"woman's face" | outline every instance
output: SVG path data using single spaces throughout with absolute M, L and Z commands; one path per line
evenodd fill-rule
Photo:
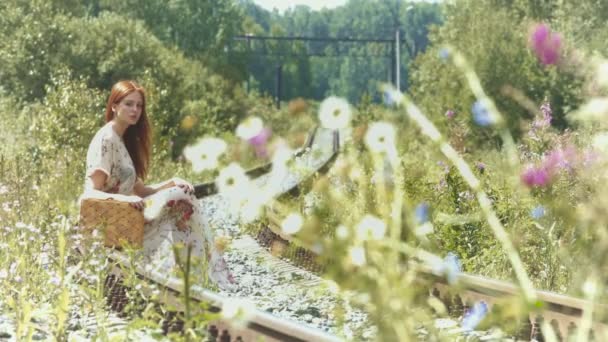
M 143 97 L 138 91 L 134 91 L 128 95 L 123 98 L 119 103 L 113 106 L 114 119 L 122 123 L 129 125 L 135 125 L 138 121 L 141 115 L 143 107 Z

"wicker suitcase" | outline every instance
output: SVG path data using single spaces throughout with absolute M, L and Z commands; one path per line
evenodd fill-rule
M 140 248 L 143 246 L 144 224 L 144 217 L 141 211 L 131 206 L 129 202 L 118 201 L 111 199 L 83 199 L 81 203 L 80 214 L 80 224 L 86 234 L 90 234 L 95 228 L 102 234 L 105 247 L 123 248 L 126 244 L 133 248 Z

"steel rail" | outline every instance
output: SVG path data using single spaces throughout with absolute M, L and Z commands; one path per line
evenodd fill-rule
M 223 334 L 219 339 L 223 341 L 230 341 L 233 336 L 237 341 L 253 341 L 262 338 L 267 341 L 325 341 L 332 342 L 342 340 L 338 337 L 317 329 L 306 326 L 291 320 L 280 318 L 259 310 L 255 309 L 248 313 L 246 326 L 243 327 L 226 319 L 221 319 L 210 322 L 212 326 L 219 327 Z M 140 266 L 135 266 L 133 270 L 139 278 L 156 285 L 164 289 L 163 295 L 159 300 L 174 307 L 184 309 L 181 298 L 184 288 L 183 280 L 152 270 L 146 270 Z M 220 312 L 228 299 L 216 293 L 193 284 L 189 290 L 191 300 L 209 305 L 207 310 L 211 312 Z M 115 250 L 110 250 L 108 257 L 115 264 L 110 275 L 121 278 L 125 275 L 123 269 L 128 269 L 134 265 L 125 253 Z M 326 172 L 338 155 L 339 139 L 338 133 L 334 131 L 333 136 L 331 153 L 319 168 L 311 172 L 310 177 L 319 172 Z M 304 146 L 293 154 L 295 159 L 310 151 L 319 130 L 316 126 L 310 133 Z M 195 186 L 195 195 L 199 198 L 217 193 L 214 183 L 210 182 Z M 249 175 L 260 175 L 271 170 L 272 164 L 266 164 L 248 171 Z M 288 193 L 298 186 L 296 184 L 290 188 L 284 189 L 284 193 Z M 123 288 L 113 292 L 127 291 L 120 283 Z
M 232 334 L 235 338 L 240 336 L 243 341 L 252 341 L 259 337 L 269 338 L 279 341 L 324 341 L 333 342 L 342 340 L 337 337 L 315 328 L 308 327 L 296 322 L 286 319 L 277 317 L 262 311 L 255 309 L 247 314 L 246 328 L 241 327 L 226 319 L 217 320 L 210 323 L 224 327 L 231 330 L 236 330 Z M 184 284 L 182 280 L 153 270 L 144 270 L 136 267 L 135 272 L 139 277 L 160 287 L 165 289 L 164 295 L 161 300 L 165 303 L 183 309 L 183 303 L 180 297 L 184 289 Z M 211 312 L 220 312 L 227 302 L 227 298 L 197 285 L 191 285 L 190 290 L 190 299 L 200 303 L 206 303 L 210 306 L 206 309 Z M 121 252 L 113 250 L 109 254 L 109 258 L 119 265 L 131 265 L 131 260 Z M 118 269 L 114 268 L 114 272 L 123 273 Z
M 495 306 L 500 306 L 505 299 L 514 298 L 521 294 L 520 288 L 513 283 L 466 273 L 459 273 L 456 287 L 448 283 L 444 275 L 430 266 L 417 261 L 410 265 L 418 270 L 420 281 L 425 279 L 430 280 L 429 293 L 442 301 L 451 313 L 462 314 L 476 302 L 484 302 L 490 310 Z M 608 305 L 595 303 L 590 303 L 586 300 L 549 291 L 540 290 L 536 292 L 539 300 L 544 304 L 539 310 L 530 312 L 527 316 L 528 320 L 521 323 L 521 328 L 517 334 L 519 338 L 542 340 L 540 329 L 540 321 L 549 320 L 556 331 L 559 339 L 565 340 L 573 334 L 576 327 L 580 326 L 583 311 L 590 307 L 594 308 L 594 312 L 608 312 Z M 297 260 L 290 260 L 297 265 L 315 263 L 314 259 L 317 254 L 303 246 L 298 245 L 290 236 L 281 232 L 280 225 L 283 209 L 281 203 L 277 202 L 269 206 L 266 213 L 270 225 L 265 226 L 266 231 L 259 236 L 264 236 L 265 241 L 259 241 L 267 247 L 272 246 L 275 241 L 285 245 L 295 244 L 297 249 L 302 249 L 306 252 L 295 253 Z M 601 321 L 593 321 L 592 326 L 592 335 L 608 337 L 608 325 Z M 306 267 L 313 270 L 323 269 L 323 267 Z M 282 255 L 282 257 L 290 259 L 290 255 Z

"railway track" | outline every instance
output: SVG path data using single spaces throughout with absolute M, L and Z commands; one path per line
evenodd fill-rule
M 280 233 L 281 204 L 275 203 L 266 210 L 269 225 L 258 231 L 255 237 L 244 235 L 234 241 L 234 247 L 244 252 L 258 257 L 262 256 L 262 261 L 274 265 L 277 272 L 296 272 L 302 268 L 317 274 L 322 273 L 324 266 L 316 263 L 316 254 L 303 246 L 299 246 L 287 236 Z M 519 287 L 511 283 L 464 273 L 459 275 L 459 291 L 454 293 L 444 276 L 434 271 L 430 265 L 419 264 L 420 275 L 428 286 L 429 295 L 439 298 L 453 316 L 461 315 L 476 302 L 484 302 L 490 310 L 497 308 L 506 299 L 517 297 L 520 293 Z M 336 341 L 340 339 L 332 334 L 260 311 L 256 309 L 246 326 L 237 326 L 226 320 L 219 320 L 210 323 L 210 335 L 222 341 L 252 341 L 262 337 L 269 341 Z M 572 336 L 580 325 L 584 310 L 590 307 L 599 307 L 584 300 L 546 291 L 537 291 L 538 298 L 544 303 L 542 309 L 531 313 L 519 324 L 519 328 L 514 337 L 525 340 L 544 340 L 539 328 L 542 320 L 550 322 L 559 340 L 565 340 Z M 294 156 L 307 166 L 305 172 L 286 180 L 276 195 L 284 193 L 299 193 L 298 185 L 315 174 L 326 172 L 338 155 L 340 144 L 340 138 L 336 132 L 329 134 L 316 128 L 310 135 L 306 144 Z M 164 301 L 180 307 L 179 299 L 183 286 L 178 279 L 169 279 L 165 275 L 137 269 L 138 276 L 165 289 Z M 228 298 L 193 285 L 191 292 L 191 300 L 208 303 L 210 312 L 219 312 Z M 222 202 L 212 182 L 195 186 L 196 195 L 212 207 L 216 206 L 217 210 L 221 210 Z M 247 172 L 260 186 L 265 184 L 271 165 L 268 164 Z M 591 336 L 597 340 L 608 340 L 608 328 L 604 322 L 592 322 Z M 116 263 L 126 265 L 130 262 L 119 252 L 113 251 L 110 256 Z M 315 276 L 302 281 L 302 286 L 314 287 L 322 282 L 322 278 Z M 284 250 L 291 246 L 292 254 L 284 255 L 291 263 L 275 258 L 276 250 Z M 238 219 L 231 217 L 222 217 L 221 221 L 238 227 Z

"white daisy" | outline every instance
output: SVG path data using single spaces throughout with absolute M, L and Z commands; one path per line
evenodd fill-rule
M 255 310 L 255 305 L 250 301 L 246 299 L 240 298 L 231 297 L 223 299 L 222 304 L 222 309 L 221 314 L 223 318 L 228 320 L 242 324 L 246 322 L 252 315 Z
M 593 142 L 592 144 L 595 149 L 605 154 L 608 154 L 608 132 L 603 132 L 596 134 L 593 138 Z
M 392 153 L 395 149 L 395 130 L 393 125 L 386 122 L 381 121 L 379 122 L 375 122 L 370 125 L 366 133 L 365 138 L 365 143 L 369 149 L 371 151 L 375 153 Z
M 290 235 L 292 235 L 298 232 L 302 227 L 303 223 L 303 219 L 301 215 L 297 213 L 290 213 L 281 223 L 281 228 L 283 233 Z
M 345 240 L 349 237 L 350 233 L 349 228 L 344 225 L 340 225 L 336 228 L 336 232 L 335 233 L 337 238 L 341 240 Z
M 216 185 L 220 193 L 225 195 L 232 199 L 243 199 L 253 194 L 250 193 L 251 188 L 250 181 L 243 168 L 237 162 L 233 162 L 221 170 L 216 180 Z
M 366 264 L 366 260 L 365 249 L 361 246 L 354 246 L 349 249 L 349 253 L 350 261 L 354 266 L 362 266 Z
M 237 126 L 236 133 L 237 136 L 244 140 L 248 140 L 255 137 L 261 133 L 263 129 L 263 121 L 259 117 L 250 117 L 246 119 Z
M 603 87 L 608 87 L 608 61 L 604 60 L 598 64 L 596 74 L 598 84 Z
M 333 96 L 330 96 L 323 101 L 320 105 L 319 112 L 319 119 L 323 127 L 334 130 L 346 128 L 350 123 L 352 112 L 349 103 L 345 99 Z
M 380 219 L 370 214 L 364 216 L 360 223 L 356 226 L 357 237 L 362 240 L 366 240 L 370 239 L 379 240 L 383 238 L 386 232 L 386 224 Z
M 289 161 L 292 160 L 294 154 L 294 150 L 290 148 L 286 145 L 280 145 L 275 151 L 272 158 L 272 168 L 269 177 L 268 185 L 273 186 L 279 186 L 282 182 L 284 178 L 288 175 L 288 169 Z
M 184 157 L 192 163 L 194 173 L 195 172 L 201 172 L 205 170 L 212 170 L 218 167 L 218 158 L 227 150 L 227 145 L 225 141 L 221 139 L 208 137 L 200 139 L 196 144 L 190 146 L 186 146 L 183 151 Z
M 250 191 L 259 195 L 254 196 L 250 196 L 244 199 L 244 201 L 240 203 L 239 210 L 239 215 L 242 223 L 250 223 L 258 219 L 261 213 L 264 206 L 268 202 L 271 197 L 268 196 L 266 192 L 262 191 L 261 189 L 260 189 Z

